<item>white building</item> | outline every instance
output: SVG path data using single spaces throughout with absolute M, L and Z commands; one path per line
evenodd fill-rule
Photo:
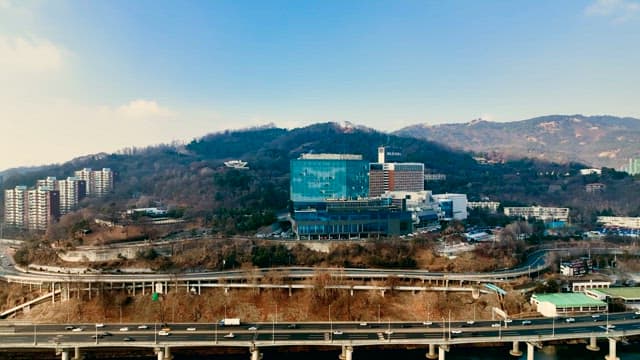
M 482 209 L 486 209 L 494 213 L 496 212 L 500 205 L 500 202 L 490 201 L 480 201 L 476 202 L 468 202 L 467 206 L 468 206 L 469 209 L 474 209 L 478 208 Z
M 573 314 L 590 313 L 601 313 L 607 311 L 607 303 L 590 297 L 582 293 L 553 293 L 551 294 L 533 294 L 531 298 L 531 304 L 536 306 L 536 310 L 545 317 L 551 317 L 564 316 Z
M 113 172 L 108 168 L 104 168 L 101 170 L 93 170 L 90 168 L 85 168 L 81 170 L 75 171 L 74 176 L 77 178 L 86 182 L 86 194 L 89 196 L 93 196 L 100 197 L 105 195 L 113 190 L 114 182 Z
M 444 215 L 444 220 L 466 220 L 468 215 L 467 212 L 467 198 L 466 194 L 456 194 L 447 193 L 443 194 L 436 194 L 432 195 L 435 201 L 439 202 L 442 211 Z
M 580 174 L 583 175 L 593 175 L 591 174 L 601 175 L 601 169 L 593 168 L 586 168 L 584 169 L 580 169 Z
M 569 218 L 569 208 L 544 207 L 534 206 L 528 207 L 505 207 L 504 212 L 505 216 L 522 217 L 527 220 L 531 218 L 538 220 L 545 221 L 543 222 L 562 221 L 567 222 Z
M 77 207 L 78 203 L 86 196 L 86 181 L 75 177 L 68 177 L 66 180 L 57 180 L 57 189 L 60 194 L 60 215 L 68 213 Z
M 41 187 L 27 191 L 27 218 L 27 228 L 31 230 L 46 230 L 48 225 L 58 219 L 59 215 L 59 192 L 47 187 Z
M 5 224 L 21 228 L 26 228 L 28 220 L 27 215 L 27 186 L 20 185 L 12 189 L 5 190 L 4 209 L 4 218 Z
M 435 201 L 432 196 L 432 192 L 427 190 L 413 192 L 409 191 L 387 191 L 380 197 L 387 198 L 392 198 L 392 202 L 397 205 L 406 207 L 406 209 L 412 213 L 412 219 L 415 228 L 418 228 L 426 226 L 443 218 L 443 214 L 440 208 L 439 202 Z
M 632 229 L 640 229 L 640 217 L 627 217 L 605 216 L 598 216 L 596 221 L 604 226 L 611 227 L 618 227 Z

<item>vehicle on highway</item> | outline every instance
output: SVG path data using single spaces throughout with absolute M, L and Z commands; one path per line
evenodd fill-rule
M 189 327 L 185 329 L 188 331 L 194 331 L 198 330 L 194 327 Z
M 430 326 L 434 323 L 431 321 L 426 321 L 422 323 L 422 324 L 426 326 Z
M 465 323 L 468 325 L 474 325 L 475 323 L 475 321 L 473 320 L 469 320 Z
M 295 329 L 297 328 L 297 324 L 292 323 L 288 325 L 287 328 L 290 329 Z
M 616 326 L 612 324 L 607 324 L 609 325 L 601 326 L 600 327 L 606 330 L 610 329 L 614 329 Z
M 451 334 L 461 334 L 462 332 L 462 330 L 457 329 L 453 329 L 452 331 L 451 329 Z
M 235 337 L 234 333 L 230 332 L 232 333 L 229 333 L 223 336 L 226 338 L 233 338 Z
M 103 328 L 105 325 L 102 323 L 96 323 L 95 326 L 97 328 Z
M 158 332 L 158 335 L 161 336 L 169 336 L 170 334 L 170 332 L 162 330 Z
M 242 323 L 241 322 L 239 318 L 227 318 L 220 320 L 219 325 L 222 326 L 238 326 Z
M 171 331 L 171 328 L 165 325 L 161 328 L 162 331 L 169 332 Z
M 123 341 L 128 342 L 135 341 L 135 339 L 131 337 L 127 336 L 128 337 L 124 337 L 123 340 Z
M 595 321 L 600 321 L 601 319 L 601 318 L 600 314 L 595 314 L 591 315 L 591 316 L 594 322 Z
M 385 331 L 385 334 L 390 335 L 394 334 L 392 333 L 394 332 L 390 329 L 389 329 Z
M 364 322 L 363 322 L 358 325 L 361 327 L 368 327 L 368 323 Z
M 103 338 L 103 335 L 102 334 L 99 334 L 95 335 L 91 335 L 91 338 L 94 339 L 99 339 Z
M 528 320 L 523 320 L 521 324 L 521 325 L 525 326 L 527 325 L 531 325 L 532 323 L 532 321 Z
M 148 326 L 146 325 L 140 325 L 136 328 L 141 329 L 148 329 Z
M 501 323 L 493 323 L 492 325 L 491 323 L 491 327 L 501 327 Z
M 119 331 L 124 332 L 130 331 L 129 330 L 129 328 L 127 327 L 123 327 L 119 329 Z
M 343 331 L 337 330 L 336 330 L 332 333 L 335 335 L 342 335 L 344 334 Z
M 571 318 L 567 318 L 564 320 L 568 323 L 572 323 L 576 321 L 575 318 L 569 317 Z
M 74 328 L 70 331 L 76 332 L 80 332 L 84 330 L 84 329 L 80 327 L 76 327 Z
M 507 324 L 511 323 L 514 321 L 511 319 L 504 319 L 504 323 Z
M 101 335 L 106 336 L 112 336 L 112 334 L 110 332 L 104 331 L 101 333 Z
M 75 326 L 68 325 L 67 327 L 66 325 L 64 329 L 68 331 L 70 331 L 76 328 L 75 327 Z
M 256 331 L 258 330 L 258 326 L 252 326 L 247 329 L 250 331 Z

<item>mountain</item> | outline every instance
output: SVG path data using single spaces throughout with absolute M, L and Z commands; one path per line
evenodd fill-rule
M 399 130 L 393 133 L 402 136 L 409 136 L 441 143 L 451 147 L 484 154 L 492 158 L 503 159 L 525 158 L 525 157 L 556 162 L 579 162 L 597 167 L 619 168 L 627 164 L 629 157 L 640 155 L 640 120 L 633 118 L 623 118 L 611 116 L 551 115 L 521 121 L 509 122 L 493 122 L 482 120 L 476 120 L 463 124 L 429 125 L 425 124 L 413 125 Z

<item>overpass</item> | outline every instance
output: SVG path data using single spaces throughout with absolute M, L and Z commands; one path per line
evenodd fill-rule
M 570 323 L 565 319 L 536 318 L 508 321 L 480 321 L 473 323 L 447 320 L 418 322 L 373 322 L 365 323 L 343 322 L 289 323 L 247 323 L 240 326 L 222 326 L 216 323 L 146 324 L 106 324 L 99 328 L 92 324 L 59 325 L 51 324 L 0 324 L 0 348 L 18 351 L 29 348 L 56 351 L 63 360 L 76 359 L 82 359 L 82 352 L 105 351 L 115 348 L 145 348 L 155 352 L 158 360 L 171 360 L 172 350 L 183 348 L 209 348 L 213 347 L 246 348 L 250 354 L 250 360 L 260 359 L 260 348 L 300 346 L 307 347 L 334 347 L 341 350 L 341 360 L 352 360 L 358 347 L 424 346 L 427 358 L 445 360 L 446 351 L 455 351 L 455 345 L 487 343 L 512 343 L 510 355 L 521 356 L 520 344 L 526 344 L 528 359 L 532 359 L 536 347 L 540 347 L 545 341 L 588 340 L 587 349 L 598 351 L 598 340 L 606 341 L 609 347 L 607 359 L 616 359 L 616 343 L 631 336 L 640 335 L 640 321 L 634 313 L 615 313 L 595 318 L 588 315 L 577 317 Z M 71 327 L 82 330 L 72 332 Z M 13 331 L 1 331 L 10 327 Z M 159 331 L 163 326 L 166 332 Z

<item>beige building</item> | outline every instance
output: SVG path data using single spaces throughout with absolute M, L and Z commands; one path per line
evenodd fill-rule
M 111 169 L 107 168 L 104 168 L 100 170 L 93 170 L 90 168 L 85 168 L 81 170 L 75 171 L 74 175 L 77 179 L 86 181 L 86 195 L 89 196 L 101 197 L 113 191 L 114 183 L 114 175 Z

